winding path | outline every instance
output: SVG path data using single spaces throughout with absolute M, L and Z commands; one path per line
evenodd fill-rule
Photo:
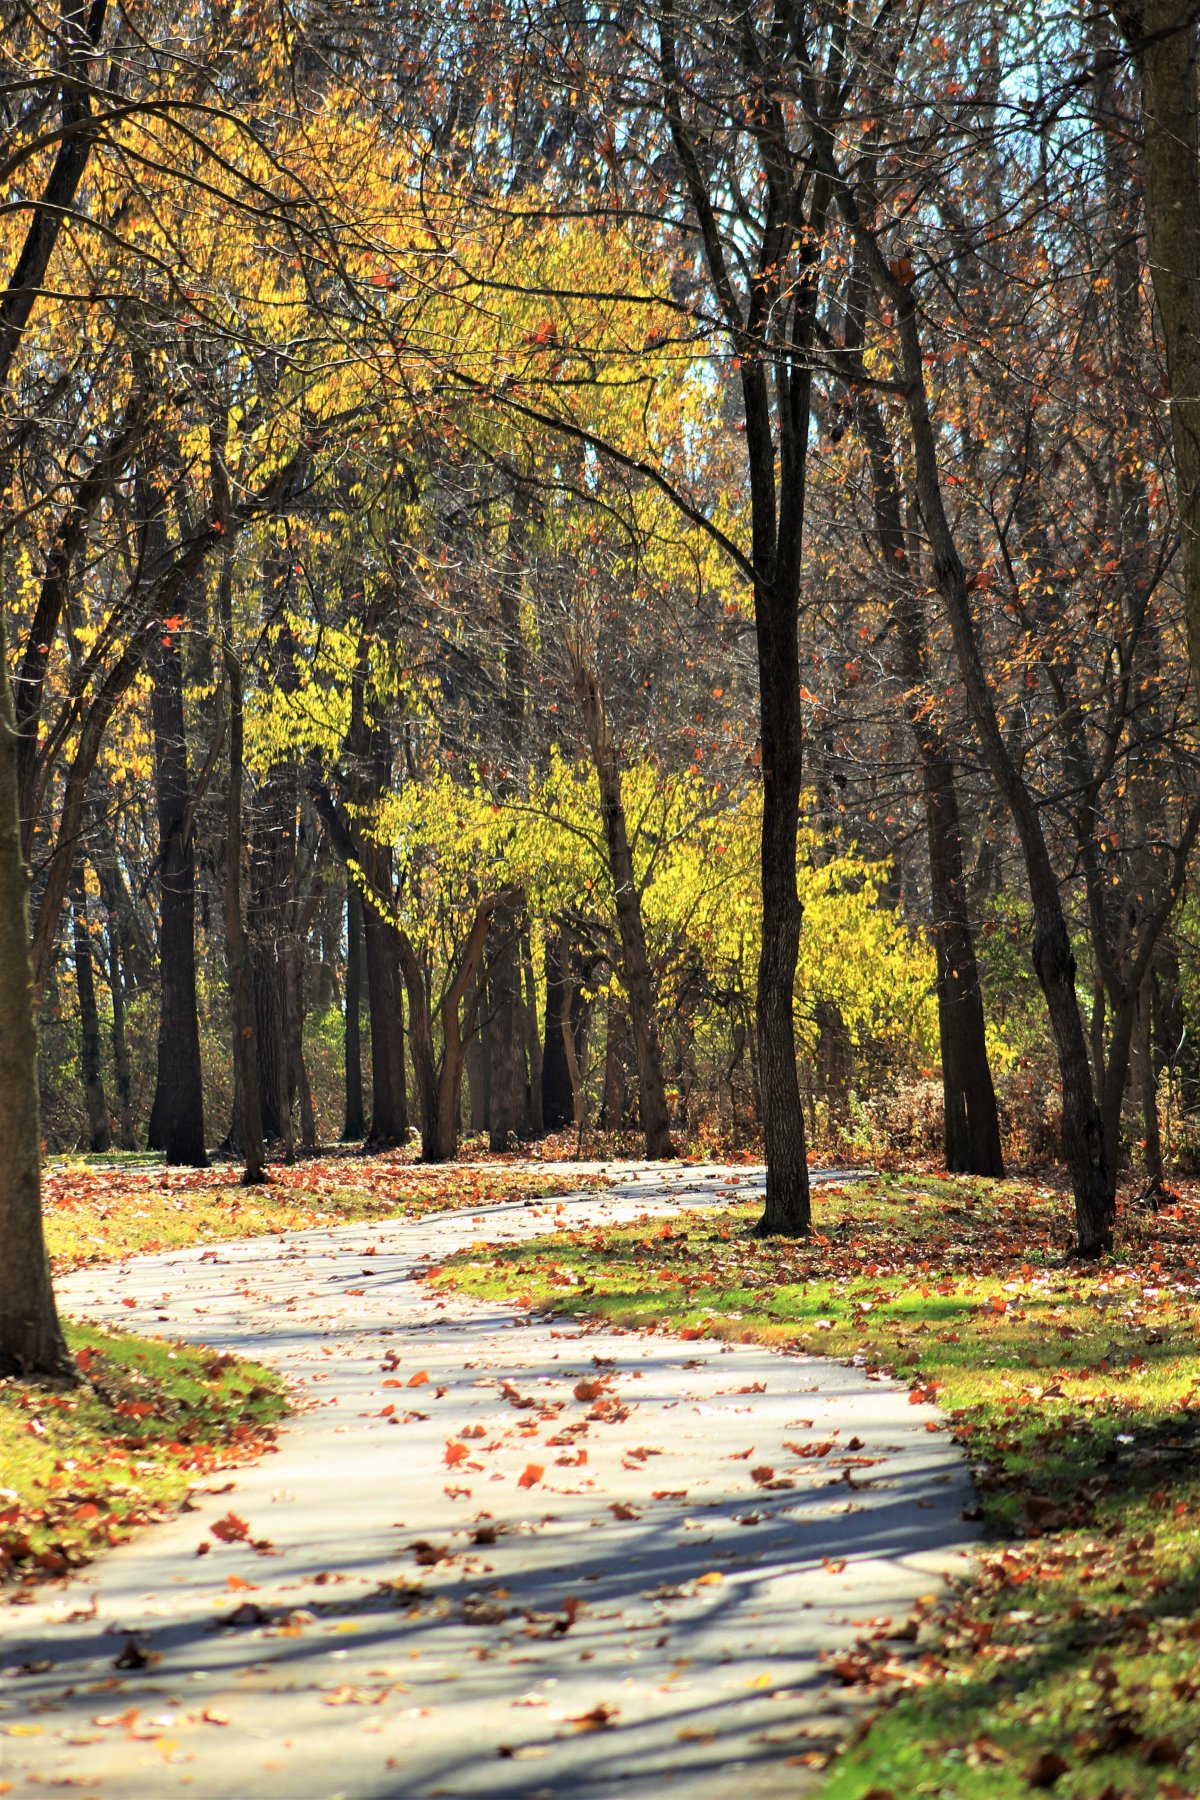
M 933 1411 L 859 1369 L 765 1349 L 559 1325 L 437 1295 L 414 1277 L 458 1247 L 543 1234 L 557 1218 L 596 1223 L 711 1200 L 724 1170 L 635 1168 L 605 1192 L 152 1256 L 66 1279 L 59 1290 L 68 1311 L 254 1355 L 286 1371 L 304 1408 L 281 1435 L 279 1452 L 195 1494 L 192 1509 L 150 1530 L 30 1606 L 0 1612 L 0 1774 L 20 1796 L 59 1789 L 84 1800 L 410 1798 L 487 1795 L 493 1799 L 681 1795 L 690 1800 L 797 1796 L 817 1784 L 810 1759 L 845 1728 L 847 1700 L 827 1692 L 818 1654 L 849 1645 L 868 1619 L 900 1619 L 970 1552 L 969 1478 Z M 209 1528 L 233 1511 L 261 1546 L 220 1540 Z M 114 1667 L 129 1638 L 151 1657 L 143 1670 Z M 789 1451 L 833 1439 L 825 1457 Z

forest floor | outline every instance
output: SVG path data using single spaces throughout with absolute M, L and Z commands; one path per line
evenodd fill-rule
M 65 1310 L 258 1358 L 286 1376 L 294 1407 L 274 1454 L 193 1488 L 186 1511 L 0 1615 L 0 1732 L 4 1773 L 19 1793 L 57 1782 L 109 1800 L 180 1794 L 319 1800 L 348 1796 L 685 1794 L 689 1800 L 792 1796 L 815 1790 L 829 1746 L 844 1737 L 864 1701 L 829 1678 L 819 1658 L 889 1619 L 901 1638 L 977 1538 L 964 1462 L 931 1407 L 863 1369 L 750 1344 L 578 1325 L 440 1292 L 428 1277 L 459 1251 L 478 1263 L 482 1245 L 636 1222 L 641 1234 L 675 1231 L 685 1205 L 708 1204 L 737 1170 L 641 1168 L 607 1190 L 146 1254 L 64 1276 L 58 1287 Z M 808 1457 L 800 1438 L 831 1443 L 827 1457 Z
M 892 1627 L 880 1627 L 826 1660 L 835 1681 L 890 1702 L 828 1773 L 827 1800 L 927 1795 L 962 1800 L 1053 1790 L 1058 1796 L 1189 1798 L 1200 1792 L 1200 1266 L 1200 1198 L 1192 1191 L 1155 1216 L 1131 1204 L 1121 1210 L 1117 1254 L 1098 1268 L 1063 1263 L 1070 1202 L 1059 1189 L 1017 1180 L 995 1184 L 920 1174 L 817 1190 L 814 1238 L 802 1245 L 764 1244 L 745 1235 L 755 1211 L 742 1203 L 736 1174 L 723 1185 L 727 1210 L 594 1230 L 571 1227 L 485 1258 L 466 1253 L 450 1261 L 438 1279 L 480 1299 L 708 1342 L 723 1339 L 811 1350 L 901 1377 L 919 1402 L 935 1401 L 972 1463 L 988 1545 L 957 1596 L 909 1622 L 918 1654 L 899 1661 Z M 819 1466 L 838 1446 L 812 1433 L 792 1453 Z

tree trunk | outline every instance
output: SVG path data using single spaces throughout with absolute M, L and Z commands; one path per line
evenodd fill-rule
M 0 1110 L 0 1347 L 0 1370 L 73 1380 L 78 1378 L 57 1317 L 42 1226 L 40 1178 L 40 1116 L 27 898 L 27 873 L 22 859 L 16 768 L 16 740 L 3 625 L 0 617 L 0 1090 L 5 1098 Z
M 494 948 L 488 972 L 487 992 L 490 1005 L 490 1150 L 500 1152 L 513 1148 L 524 1110 L 520 1103 L 519 1089 L 523 1084 L 523 1034 L 519 1030 L 521 976 L 517 906 L 505 906 L 492 913 L 492 929 Z
M 230 989 L 233 1054 L 240 1143 L 244 1163 L 243 1186 L 266 1181 L 259 1047 L 251 954 L 244 917 L 242 890 L 244 749 L 244 709 L 241 659 L 232 641 L 232 572 L 228 565 L 222 574 L 220 600 L 224 674 L 229 714 L 229 771 L 226 798 L 224 891 L 226 956 Z
M 1165 1183 L 1162 1146 L 1158 1112 L 1157 1081 L 1152 1042 L 1152 996 L 1153 974 L 1146 976 L 1139 994 L 1134 1034 L 1134 1060 L 1138 1097 L 1143 1119 L 1144 1137 L 1144 1166 L 1147 1179 L 1146 1198 L 1155 1204 L 1163 1191 Z
M 88 928 L 84 874 L 81 867 L 76 873 L 72 885 L 73 950 L 80 1019 L 80 1070 L 83 1082 L 88 1120 L 89 1148 L 92 1153 L 106 1153 L 111 1147 L 111 1127 L 102 1076 L 100 1031 L 90 937 Z
M 625 1113 L 625 1053 L 627 1033 L 627 1019 L 618 993 L 610 986 L 607 1005 L 605 1054 L 601 1127 L 610 1132 L 620 1131 L 624 1123 Z
M 797 837 L 802 771 L 796 607 L 777 596 L 766 582 L 757 581 L 755 597 L 761 691 L 763 807 L 760 859 L 762 898 L 762 941 L 757 983 L 757 1027 L 763 1127 L 767 1172 L 765 1209 L 755 1229 L 757 1235 L 807 1236 L 811 1215 L 803 1113 L 797 1074 L 793 1000 L 802 916 L 796 881 Z
M 967 908 L 960 819 L 952 765 L 947 758 L 933 754 L 922 757 L 937 975 L 937 987 L 945 1117 L 945 1161 L 948 1171 L 1000 1178 L 1004 1173 L 998 1111 L 986 1045 L 986 1030 L 979 971 Z
M 997 1177 L 1004 1175 L 998 1112 L 987 1052 L 984 1012 L 964 875 L 963 838 L 953 759 L 927 704 L 926 621 L 910 557 L 893 446 L 876 397 L 865 387 L 855 395 L 855 415 L 870 463 L 876 537 L 885 578 L 895 589 L 897 671 L 906 688 L 906 707 L 922 776 L 937 975 L 937 992 L 943 1092 L 945 1164 L 948 1170 Z M 861 267 L 856 273 L 846 335 L 847 348 L 858 354 L 863 344 L 867 283 Z
M 473 1135 L 482 1134 L 488 1127 L 488 1070 L 486 1064 L 486 1016 L 476 987 L 472 997 L 476 1000 L 477 1026 L 467 1045 L 466 1072 L 469 1090 L 469 1126 Z
M 345 1111 L 342 1135 L 342 1142 L 360 1141 L 366 1137 L 361 1060 L 362 947 L 363 928 L 361 899 L 356 889 L 351 884 L 346 891 L 346 939 L 344 1068 L 345 1074 Z
M 566 979 L 569 948 L 562 933 L 547 933 L 545 947 L 546 1004 L 545 1009 L 541 1087 L 544 1126 L 549 1131 L 555 1131 L 570 1123 L 573 1117 L 572 1085 L 562 1032 L 563 1019 L 569 1015 L 569 1003 Z
M 305 962 L 303 941 L 297 928 L 288 931 L 281 946 L 281 971 L 283 979 L 284 1019 L 288 1076 L 289 1111 L 293 1104 L 299 1117 L 301 1145 L 310 1152 L 316 1150 L 316 1129 L 315 1108 L 303 1050 L 303 1027 L 305 1015 Z
M 402 1146 L 407 1143 L 409 1126 L 407 1105 L 403 1002 L 400 963 L 394 929 L 369 904 L 363 908 L 372 1052 L 372 1117 L 369 1141 L 373 1147 Z
M 1000 725 L 975 631 L 968 582 L 943 500 L 936 436 L 930 414 L 916 305 L 911 289 L 896 278 L 868 227 L 864 227 L 848 189 L 838 193 L 852 230 L 869 258 L 876 285 L 896 316 L 918 496 L 935 579 L 948 618 L 958 666 L 987 766 L 1009 809 L 1024 854 L 1034 917 L 1032 960 L 1046 1000 L 1057 1053 L 1062 1091 L 1063 1152 L 1070 1171 L 1075 1202 L 1078 1254 L 1088 1258 L 1101 1255 L 1112 1245 L 1111 1185 L 1105 1159 L 1103 1126 L 1093 1087 L 1087 1047 L 1075 988 L 1076 966 L 1058 884 L 1048 852 L 1037 805 L 1011 755 Z
M 121 951 L 121 928 L 116 914 L 110 909 L 108 921 L 108 975 L 112 1006 L 112 1028 L 111 1035 L 117 1108 L 118 1146 L 123 1151 L 134 1150 L 135 1142 L 132 1108 L 132 1077 L 125 1022 L 125 973 Z
M 521 937 L 521 954 L 524 983 L 524 998 L 523 1019 L 529 1075 L 527 1116 L 530 1133 L 536 1138 L 541 1138 L 545 1132 L 542 1108 L 542 1056 L 537 1007 L 536 981 L 529 933 L 527 928 Z
M 1136 1024 L 1137 998 L 1135 994 L 1124 995 L 1113 1008 L 1103 1086 L 1101 1093 L 1101 1112 L 1104 1134 L 1105 1157 L 1110 1193 L 1114 1197 L 1121 1160 L 1121 1126 L 1124 1099 L 1129 1080 L 1133 1032 Z
M 148 1131 L 148 1144 L 163 1151 L 167 1163 L 206 1167 L 208 1160 L 205 1143 L 195 955 L 195 844 L 191 813 L 183 692 L 182 662 L 177 635 L 168 633 L 152 657 L 152 709 L 159 844 L 158 860 L 160 907 L 160 1006 L 156 1087 Z
M 604 700 L 594 676 L 576 647 L 571 647 L 575 683 L 599 785 L 602 818 L 622 952 L 622 965 L 638 1068 L 642 1126 L 648 1159 L 666 1159 L 675 1156 L 666 1097 L 653 983 L 632 854 L 628 838 L 617 755 Z
M 274 940 L 266 936 L 259 920 L 251 946 L 251 963 L 262 1131 L 266 1144 L 279 1146 L 284 1162 L 294 1161 L 294 1137 L 288 1097 L 288 1077 L 283 998 L 281 987 L 283 973 Z
M 1185 623 L 1193 680 L 1200 695 L 1200 297 L 1196 277 L 1200 266 L 1200 128 L 1197 104 L 1197 20 L 1190 0 L 1133 0 L 1112 9 L 1130 46 L 1141 83 L 1143 123 L 1142 150 L 1147 256 L 1165 344 L 1179 533 L 1182 551 Z

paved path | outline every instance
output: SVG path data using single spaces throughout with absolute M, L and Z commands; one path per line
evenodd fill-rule
M 33 1605 L 0 1613 L 0 1775 L 22 1796 L 57 1790 L 97 1800 L 269 1796 L 274 1800 L 451 1796 L 739 1799 L 802 1794 L 815 1780 L 803 1758 L 841 1724 L 818 1667 L 818 1652 L 850 1643 L 868 1618 L 902 1617 L 969 1550 L 968 1481 L 947 1434 L 925 1430 L 935 1414 L 856 1368 L 755 1348 L 557 1325 L 435 1295 L 414 1276 L 456 1247 L 544 1233 L 556 1220 L 609 1220 L 712 1197 L 720 1171 L 640 1169 L 613 1192 L 145 1257 L 60 1284 L 69 1311 L 253 1354 L 285 1370 L 306 1407 L 284 1432 L 278 1453 L 195 1495 L 194 1509 L 149 1531 Z M 209 1528 L 233 1511 L 265 1549 L 221 1541 Z M 115 1666 L 129 1636 L 153 1658 L 142 1671 Z M 790 1450 L 834 1440 L 825 1457 Z

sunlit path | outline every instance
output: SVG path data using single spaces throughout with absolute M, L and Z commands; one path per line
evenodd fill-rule
M 151 1257 L 62 1284 L 68 1307 L 150 1331 L 179 1333 L 276 1363 L 295 1381 L 301 1408 L 275 1455 L 197 1493 L 195 1507 L 3 1621 L 3 1774 L 20 1792 L 66 1780 L 72 1792 L 142 1800 L 162 1794 L 326 1800 L 342 1795 L 795 1795 L 812 1776 L 803 1759 L 839 1725 L 816 1658 L 851 1641 L 867 1619 L 903 1616 L 969 1548 L 966 1475 L 947 1434 L 925 1430 L 932 1411 L 859 1370 L 749 1347 L 561 1327 L 436 1297 L 415 1275 L 455 1247 L 546 1232 L 563 1206 L 574 1224 L 711 1197 L 718 1170 L 639 1170 L 615 1192 Z M 828 1456 L 797 1458 L 787 1443 L 834 1439 Z

